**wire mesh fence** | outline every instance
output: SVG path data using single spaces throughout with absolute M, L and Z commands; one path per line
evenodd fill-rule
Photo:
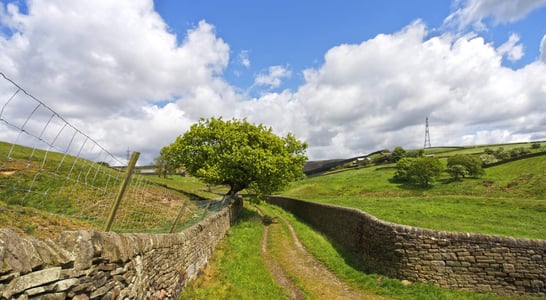
M 49 231 L 87 228 L 102 229 L 119 192 L 119 188 L 126 175 L 125 169 L 128 161 L 116 157 L 96 141 L 75 127 L 43 102 L 27 92 L 0 72 L 0 226 L 13 226 L 28 232 L 36 231 L 36 223 L 45 228 L 49 225 L 37 220 L 55 217 L 54 226 L 48 227 Z M 166 232 L 178 230 L 203 218 L 207 213 L 224 204 L 224 201 L 208 200 L 205 206 L 202 201 L 191 201 L 188 196 L 158 184 L 141 175 L 136 175 L 131 177 L 114 220 L 112 230 L 122 232 Z

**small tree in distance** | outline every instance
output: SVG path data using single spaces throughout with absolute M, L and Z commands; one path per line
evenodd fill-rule
M 406 157 L 399 160 L 396 166 L 397 170 L 394 177 L 394 180 L 402 182 L 407 182 L 416 184 L 422 187 L 428 187 L 436 178 L 440 176 L 443 169 L 442 163 L 437 158 L 431 157 L 426 157 L 410 158 Z
M 392 157 L 394 162 L 398 162 L 398 161 L 406 156 L 406 150 L 402 148 L 404 147 L 398 146 L 394 148 L 392 152 Z
M 440 176 L 443 170 L 443 166 L 441 162 L 437 158 L 433 157 L 428 157 L 424 156 L 426 157 L 415 158 L 408 172 L 411 179 L 415 182 L 422 187 L 426 187 L 430 186 L 433 181 Z
M 447 167 L 448 167 L 448 171 L 454 179 L 460 179 L 457 177 L 464 177 L 467 175 L 477 177 L 484 175 L 485 173 L 482 167 L 482 160 L 477 157 L 469 155 L 455 155 L 448 158 Z M 464 168 L 465 172 L 460 172 L 456 171 L 461 168 L 460 167 Z M 460 166 L 456 168 L 452 168 L 455 166 Z M 453 172 L 449 172 L 450 169 Z
M 289 134 L 285 137 L 280 137 L 274 134 L 271 129 L 262 125 L 255 125 L 250 123 L 245 119 L 234 119 L 225 121 L 221 118 L 212 118 L 208 119 L 202 119 L 191 127 L 184 135 L 180 136 L 171 144 L 162 148 L 161 154 L 169 159 L 176 166 L 183 165 L 188 173 L 199 178 L 209 185 L 228 185 L 230 189 L 227 194 L 231 197 L 244 189 L 251 189 L 261 196 L 269 195 L 283 187 L 289 182 L 303 177 L 303 168 L 307 158 L 305 153 L 307 144 L 296 139 L 293 134 Z
M 467 170 L 464 166 L 460 165 L 450 165 L 446 170 L 447 173 L 455 180 L 459 180 L 462 178 L 463 178 L 468 175 L 468 171 Z

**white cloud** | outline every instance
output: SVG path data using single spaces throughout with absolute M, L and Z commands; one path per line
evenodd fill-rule
M 358 44 L 342 44 L 327 50 L 323 65 L 303 71 L 305 82 L 295 91 L 270 92 L 293 74 L 286 66 L 273 66 L 257 76 L 255 85 L 266 91 L 251 99 L 221 78 L 229 62 L 229 45 L 217 36 L 212 25 L 201 21 L 180 39 L 173 35 L 153 8 L 152 1 L 95 1 L 91 4 L 51 0 L 29 2 L 29 14 L 22 14 L 12 7 L 2 12 L 0 22 L 15 33 L 0 37 L 0 70 L 52 107 L 114 153 L 123 156 L 128 148 L 142 152 L 142 163 L 150 162 L 162 146 L 170 143 L 201 116 L 246 117 L 251 121 L 271 126 L 279 135 L 292 132 L 310 144 L 309 155 L 312 159 L 345 158 L 399 145 L 405 148 L 417 148 L 423 146 L 425 117 L 429 117 L 432 146 L 546 139 L 546 77 L 546 36 L 541 43 L 542 60 L 514 70 L 502 66 L 502 58 L 517 59 L 524 53 L 515 34 L 497 49 L 476 34 L 461 36 L 446 34 L 430 37 L 425 24 L 417 21 L 392 34 L 382 34 Z M 0 106 L 6 93 L 0 85 Z
M 1 39 L 2 52 L 11 59 L 4 64 L 0 62 L 2 69 L 12 70 L 12 76 L 41 95 L 46 95 L 50 101 L 61 101 L 57 107 L 62 114 L 75 115 L 79 113 L 107 113 L 113 110 L 123 110 L 130 106 L 138 107 L 147 100 L 162 100 L 186 93 L 194 86 L 208 82 L 210 78 L 222 72 L 229 60 L 229 46 L 214 35 L 214 27 L 202 21 L 196 28 L 189 30 L 185 39 L 181 45 L 177 45 L 176 36 L 168 32 L 166 25 L 154 10 L 151 1 L 102 1 L 86 2 L 42 1 L 29 2 L 29 15 L 14 13 L 11 19 L 18 20 L 17 34 Z
M 292 73 L 289 69 L 283 66 L 278 65 L 269 67 L 267 73 L 263 73 L 258 75 L 255 80 L 255 84 L 268 86 L 272 88 L 280 87 L 283 78 L 289 78 Z
M 178 99 L 178 105 L 185 106 L 186 98 L 190 106 L 209 104 L 208 95 L 233 94 L 231 88 L 220 78 L 229 61 L 229 46 L 221 39 L 216 37 L 213 26 L 203 21 L 187 31 L 180 44 L 177 37 L 168 31 L 166 24 L 154 10 L 152 1 L 143 0 L 119 1 L 68 2 L 59 0 L 28 2 L 29 14 L 18 12 L 15 5 L 8 4 L 0 22 L 14 34 L 0 36 L 0 70 L 31 93 L 45 102 L 65 118 L 81 124 L 92 123 L 87 133 L 92 136 L 97 135 L 113 144 L 112 152 L 124 152 L 128 144 L 141 144 L 140 140 L 157 140 L 158 136 L 172 135 L 173 128 L 169 126 L 170 134 L 161 134 L 154 131 L 155 126 L 147 126 L 145 122 L 154 120 L 173 124 L 178 122 L 175 115 L 166 115 L 158 119 L 151 116 L 160 114 L 171 105 L 154 112 L 149 110 L 150 102 L 163 102 L 169 99 Z M 163 140 L 161 144 L 153 143 L 156 149 L 171 141 Z M 131 135 L 123 129 L 135 129 L 135 134 Z M 187 128 L 182 126 L 175 131 L 179 134 Z M 189 118 L 194 117 L 189 109 L 185 114 Z M 123 124 L 139 124 L 138 128 Z
M 508 60 L 514 62 L 522 58 L 524 54 L 523 46 L 520 44 L 518 44 L 519 40 L 519 36 L 516 34 L 511 34 L 508 41 L 507 41 L 496 49 L 502 55 L 506 55 Z
M 383 34 L 357 45 L 343 45 L 330 49 L 325 56 L 325 63 L 320 68 L 307 70 L 305 74 L 306 82 L 295 95 L 305 108 L 307 121 L 314 130 L 309 130 L 309 143 L 323 146 L 309 150 L 318 156 L 341 157 L 350 153 L 354 155 L 398 145 L 406 147 L 422 147 L 424 139 L 424 120 L 428 115 L 431 125 L 432 145 L 466 144 L 471 136 L 478 135 L 482 137 L 489 133 L 496 142 L 505 142 L 546 135 L 545 125 L 535 121 L 545 118 L 541 111 L 546 108 L 543 100 L 546 95 L 546 77 L 538 75 L 546 70 L 543 64 L 535 63 L 516 71 L 501 66 L 502 55 L 490 44 L 485 43 L 481 37 L 466 36 L 455 38 L 447 34 L 426 39 L 427 32 L 423 23 L 417 22 L 392 35 Z M 498 136 L 497 130 L 507 131 L 508 135 Z M 529 122 L 520 122 L 523 115 Z
M 249 53 L 248 50 L 244 50 L 239 53 L 239 63 L 244 66 L 244 67 L 249 68 L 251 64 L 249 57 Z
M 452 14 L 448 16 L 444 22 L 447 24 L 453 24 L 457 26 L 461 29 L 470 25 L 479 30 L 484 30 L 486 26 L 483 24 L 483 20 L 489 17 L 493 18 L 495 24 L 514 22 L 523 18 L 531 11 L 538 8 L 546 5 L 546 0 L 522 0 L 518 1 L 512 0 L 455 0 L 455 4 L 456 10 Z
M 546 35 L 544 35 L 541 41 L 540 48 L 540 53 L 541 57 L 540 58 L 543 63 L 546 63 Z

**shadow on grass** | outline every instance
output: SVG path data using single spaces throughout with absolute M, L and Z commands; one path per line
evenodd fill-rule
M 235 223 L 235 225 L 237 225 L 248 222 L 263 222 L 263 218 L 260 214 L 260 213 L 255 210 L 250 209 L 244 206 L 243 207 Z
M 420 186 L 413 183 L 407 182 L 403 182 L 399 180 L 393 178 L 389 178 L 388 181 L 392 184 L 396 185 L 399 189 L 410 191 L 419 192 L 424 192 L 429 190 L 433 188 L 433 184 L 426 187 Z
M 342 245 L 325 233 L 318 228 L 305 221 L 305 220 L 297 216 L 292 214 L 293 217 L 299 222 L 305 224 L 315 231 L 319 233 L 326 239 L 328 243 L 332 245 L 335 250 L 343 259 L 345 263 L 356 271 L 368 274 L 374 274 L 374 275 L 378 274 L 376 270 L 367 266 L 358 258 L 357 254 L 350 251 L 343 247 Z

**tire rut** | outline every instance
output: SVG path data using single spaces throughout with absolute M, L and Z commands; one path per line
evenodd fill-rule
M 258 211 L 264 221 L 264 232 L 261 244 L 261 251 L 267 265 L 278 284 L 284 288 L 291 299 L 383 299 L 382 297 L 361 291 L 356 291 L 345 283 L 330 271 L 311 254 L 307 250 L 300 241 L 291 223 L 276 213 L 275 218 L 280 222 L 273 222 L 272 218 L 264 215 L 259 209 Z M 274 247 L 278 248 L 275 252 Z
M 264 215 L 261 210 L 257 209 L 258 212 L 262 218 L 264 225 L 264 231 L 263 236 L 261 242 L 261 255 L 265 258 L 265 262 L 268 268 L 271 272 L 275 280 L 280 286 L 284 288 L 291 300 L 292 299 L 305 299 L 305 295 L 303 291 L 297 287 L 294 281 L 290 278 L 281 265 L 277 260 L 272 257 L 267 248 L 268 241 L 269 237 L 269 225 L 272 224 Z

